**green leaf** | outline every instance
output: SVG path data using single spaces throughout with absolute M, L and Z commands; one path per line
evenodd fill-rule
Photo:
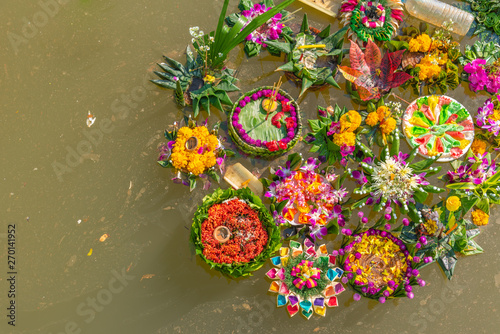
M 280 42 L 277 40 L 270 40 L 266 41 L 267 48 L 271 47 L 281 52 L 288 54 L 292 52 L 292 45 L 289 43 Z
M 157 161 L 157 163 L 161 166 L 165 168 L 172 168 L 173 166 L 170 161 L 164 160 L 160 161 Z
M 490 206 L 489 199 L 485 198 L 482 198 L 476 205 L 478 208 L 484 212 L 489 215 L 490 213 Z
M 428 196 L 428 193 L 424 191 L 415 191 L 413 197 L 418 203 L 424 203 Z
M 300 30 L 301 33 L 309 33 L 309 26 L 307 14 L 304 14 L 303 19 Z
M 476 185 L 472 183 L 468 182 L 460 182 L 462 183 L 458 183 L 448 184 L 446 187 L 450 189 L 454 189 L 456 190 L 461 189 L 472 190 L 476 188 Z

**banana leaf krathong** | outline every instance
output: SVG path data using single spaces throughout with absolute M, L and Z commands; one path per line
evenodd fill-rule
M 294 81 L 300 82 L 301 86 L 301 91 L 299 96 L 303 95 L 308 88 L 319 88 L 329 84 L 337 88 L 340 88 L 334 78 L 337 73 L 337 66 L 342 60 L 343 56 L 342 47 L 347 28 L 346 27 L 330 35 L 330 25 L 320 32 L 314 33 L 309 26 L 307 15 L 304 15 L 303 21 L 299 32 L 291 41 L 287 42 L 269 41 L 268 45 L 287 54 L 287 63 L 279 67 L 276 71 L 283 71 Z

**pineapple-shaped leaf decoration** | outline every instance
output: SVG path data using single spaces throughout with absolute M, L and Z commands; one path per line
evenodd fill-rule
M 189 45 L 186 50 L 186 65 L 183 65 L 175 60 L 165 56 L 165 62 L 157 65 L 165 72 L 153 71 L 160 79 L 150 80 L 154 83 L 162 87 L 174 90 L 174 97 L 177 104 L 182 107 L 189 106 L 193 106 L 194 117 L 197 117 L 201 108 L 205 109 L 210 115 L 210 106 L 212 105 L 223 112 L 223 105 L 232 105 L 232 102 L 227 93 L 240 90 L 235 84 L 237 80 L 234 76 L 234 71 L 227 68 L 217 72 L 209 73 L 204 73 L 204 64 L 199 54 L 195 59 Z
M 301 84 L 300 96 L 308 89 L 312 87 L 318 87 L 329 84 L 339 88 L 337 83 L 334 78 L 337 73 L 336 65 L 340 64 L 343 57 L 342 48 L 347 27 L 341 29 L 333 34 L 330 34 L 330 25 L 323 30 L 314 32 L 309 26 L 307 15 L 304 16 L 300 31 L 291 42 L 286 42 L 268 41 L 267 44 L 280 51 L 286 53 L 288 62 L 277 69 L 277 71 L 285 71 L 288 77 Z

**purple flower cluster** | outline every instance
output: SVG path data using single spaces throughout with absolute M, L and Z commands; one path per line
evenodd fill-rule
M 496 106 L 494 102 L 495 101 L 499 101 L 500 95 L 494 97 L 492 102 L 492 99 L 488 99 L 481 108 L 478 109 L 478 114 L 476 117 L 476 122 L 478 126 L 492 133 L 497 137 L 500 132 L 500 107 L 497 102 Z
M 282 14 L 278 13 L 264 24 L 246 37 L 247 42 L 248 40 L 266 47 L 265 41 L 270 40 L 274 40 L 278 39 L 284 27 L 284 24 L 280 22 L 282 18 Z M 263 4 L 256 4 L 249 10 L 245 10 L 240 14 L 249 20 L 245 25 L 245 26 L 249 24 L 254 18 L 266 12 L 271 9 L 271 7 L 267 7 Z
M 447 180 L 449 183 L 453 183 L 470 182 L 476 185 L 479 185 L 483 183 L 491 177 L 496 174 L 496 165 L 495 161 L 491 161 L 491 165 L 486 157 L 486 153 L 481 157 L 476 158 L 472 157 L 468 158 L 466 164 L 461 166 L 455 171 L 448 171 L 447 176 Z
M 236 107 L 232 116 L 232 124 L 242 139 L 249 144 L 253 146 L 262 147 L 268 147 L 268 142 L 266 141 L 256 140 L 250 137 L 240 123 L 240 114 L 242 109 L 249 103 L 253 100 L 254 101 L 264 97 L 271 97 L 272 90 L 268 89 L 263 89 L 259 91 L 254 93 L 250 96 L 246 96 L 239 101 L 238 107 Z M 296 134 L 296 130 L 298 126 L 297 115 L 295 107 L 291 104 L 289 106 L 289 111 L 291 120 L 293 120 L 293 126 L 287 129 L 287 137 L 279 141 L 287 144 L 292 141 Z M 276 96 L 276 100 L 281 102 L 281 104 L 287 104 L 291 101 L 289 99 L 277 92 Z
M 464 66 L 464 71 L 469 74 L 469 86 L 472 91 L 476 92 L 480 90 L 486 89 L 490 93 L 495 94 L 499 91 L 500 87 L 500 74 L 499 76 L 496 70 L 496 67 L 490 68 L 486 65 L 486 59 L 476 59 L 469 63 Z

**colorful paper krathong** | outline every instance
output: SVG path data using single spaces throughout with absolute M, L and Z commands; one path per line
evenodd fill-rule
M 327 307 L 338 307 L 337 295 L 346 290 L 340 281 L 343 274 L 343 270 L 335 266 L 335 257 L 329 254 L 324 244 L 317 247 L 309 239 L 305 239 L 303 244 L 295 241 L 290 241 L 289 247 L 283 247 L 279 250 L 280 255 L 271 259 L 272 264 L 276 267 L 267 272 L 266 276 L 272 280 L 269 291 L 277 294 L 277 307 L 286 307 L 290 317 L 299 313 L 309 320 L 313 314 L 325 317 Z

